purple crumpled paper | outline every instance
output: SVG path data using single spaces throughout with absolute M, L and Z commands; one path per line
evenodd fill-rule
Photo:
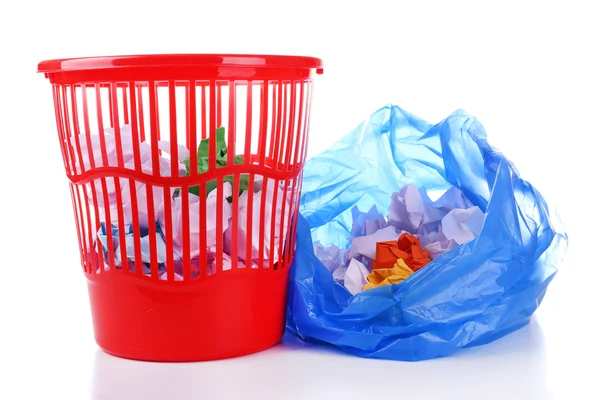
M 313 249 L 315 254 L 332 274 L 334 279 L 339 282 L 343 282 L 346 272 L 346 266 L 344 261 L 346 250 L 342 249 L 335 245 L 331 245 L 327 247 L 324 246 L 318 241 L 313 244 Z
M 353 221 L 349 239 L 352 240 L 353 238 L 365 236 L 373 234 L 377 231 L 384 228 L 386 225 L 386 220 L 383 214 L 379 213 L 376 206 L 374 206 L 366 213 L 360 211 L 356 205 L 351 210 Z

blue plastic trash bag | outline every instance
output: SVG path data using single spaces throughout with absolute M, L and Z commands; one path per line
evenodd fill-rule
M 296 251 L 291 271 L 287 323 L 288 330 L 306 340 L 330 343 L 348 352 L 365 357 L 415 361 L 448 355 L 460 349 L 489 343 L 526 325 L 543 298 L 566 249 L 567 237 L 557 217 L 551 214 L 542 196 L 531 184 L 521 178 L 512 163 L 488 144 L 483 126 L 474 118 L 459 110 L 436 125 L 432 125 L 395 106 L 385 106 L 325 152 L 307 161 L 305 166 Z M 331 273 L 313 254 L 313 241 L 347 247 L 352 223 L 352 206 L 366 212 L 374 205 L 385 214 L 392 194 L 409 183 L 434 192 L 457 186 L 470 201 L 485 213 L 484 225 L 478 238 L 444 253 L 401 283 L 360 292 L 354 296 L 334 280 Z

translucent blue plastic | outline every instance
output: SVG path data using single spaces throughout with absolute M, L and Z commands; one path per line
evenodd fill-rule
M 459 349 L 489 343 L 526 325 L 543 298 L 566 249 L 567 238 L 558 218 L 550 212 L 541 194 L 519 175 L 515 167 L 498 151 L 489 145 L 482 124 L 462 111 L 457 111 L 437 125 L 431 125 L 395 106 L 385 106 L 328 150 L 307 162 L 305 167 L 296 252 L 290 278 L 287 329 L 304 339 L 330 343 L 358 356 L 413 361 L 449 355 Z M 392 194 L 409 183 L 422 186 L 432 193 L 454 186 L 460 188 L 472 203 L 480 207 L 487 215 L 479 238 L 443 254 L 399 284 L 368 290 L 353 296 L 342 286 L 334 282 L 331 274 L 313 254 L 313 241 L 347 247 L 352 220 L 351 209 L 355 204 L 364 212 L 375 204 L 385 214 Z

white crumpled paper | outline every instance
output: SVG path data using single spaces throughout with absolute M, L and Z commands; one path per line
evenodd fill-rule
M 200 215 L 200 198 L 192 193 L 188 193 L 189 205 L 189 241 L 190 245 L 189 252 L 191 259 L 200 254 L 200 220 L 205 217 L 206 225 L 206 249 L 210 249 L 214 248 L 218 239 L 217 234 L 217 190 L 213 190 L 208 195 L 206 199 L 206 216 Z M 183 231 L 182 193 L 171 200 L 171 213 L 173 245 L 174 250 L 178 255 L 183 256 L 183 242 L 184 238 Z M 221 204 L 222 210 L 222 228 L 224 232 L 228 229 L 232 211 L 231 206 L 226 200 L 232 193 L 232 187 L 230 183 L 224 182 L 222 188 L 223 191 Z M 165 220 L 164 204 L 161 206 L 157 213 L 159 223 L 163 232 L 167 235 Z
M 367 282 L 367 277 L 371 272 L 359 261 L 355 259 L 351 259 L 345 274 L 344 281 L 344 287 L 353 295 L 361 292 L 364 286 Z
M 392 194 L 390 206 L 388 208 L 388 223 L 396 228 L 400 231 L 405 231 L 412 234 L 427 234 L 435 229 L 437 225 L 448 212 L 455 208 L 460 208 L 464 209 L 472 206 L 458 188 L 452 187 L 448 190 L 435 202 L 430 199 L 425 189 L 420 189 L 413 185 L 408 184 L 399 191 Z
M 456 241 L 457 244 L 463 244 L 478 237 L 483 226 L 484 218 L 484 214 L 478 207 L 474 206 L 467 209 L 454 209 L 447 214 L 441 221 L 441 230 L 446 238 Z
M 263 221 L 261 218 L 262 190 L 265 190 L 265 185 L 264 181 L 255 185 L 253 193 L 245 190 L 239 198 L 238 205 L 238 227 L 230 226 L 225 233 L 225 247 L 226 251 L 230 252 L 232 245 L 232 239 L 233 229 L 237 228 L 238 234 L 237 238 L 238 242 L 238 254 L 239 258 L 246 261 L 246 244 L 249 235 L 251 237 L 252 259 L 253 262 L 258 262 L 260 243 L 259 233 L 262 225 L 264 230 L 263 255 L 264 262 L 263 266 L 267 268 L 269 264 L 269 260 L 272 246 L 274 249 L 274 256 L 273 263 L 277 262 L 280 248 L 280 244 L 285 246 L 285 236 L 287 233 L 289 223 L 288 219 L 290 208 L 290 200 L 291 194 L 287 193 L 284 206 L 283 201 L 284 191 L 279 184 L 277 188 L 276 210 L 274 216 L 272 212 L 275 190 L 275 185 L 274 180 L 266 178 L 265 212 Z M 253 195 L 252 212 L 252 233 L 246 233 L 248 217 L 248 201 L 249 195 Z M 274 243 L 271 242 L 271 225 L 272 218 L 275 218 L 274 229 Z M 283 237 L 280 238 L 282 223 L 283 221 Z M 282 212 L 284 217 L 282 222 Z
M 105 146 L 107 157 L 107 164 L 103 163 L 101 143 L 101 139 L 100 135 L 89 135 L 89 139 L 91 144 L 91 154 L 94 161 L 95 167 L 118 167 L 118 162 L 116 140 L 114 128 L 105 128 L 104 133 Z M 91 170 L 90 157 L 90 149 L 88 148 L 86 134 L 81 134 L 76 138 L 74 136 L 69 139 L 75 155 L 75 161 L 74 165 L 78 174 Z M 120 128 L 120 134 L 121 148 L 123 157 L 124 167 L 130 169 L 135 169 L 134 156 L 134 147 L 132 130 L 130 125 L 122 125 Z M 150 143 L 145 141 L 138 143 L 142 169 L 144 173 L 152 174 L 152 151 Z M 170 176 L 171 172 L 171 164 L 170 159 L 158 155 L 159 160 L 160 176 Z M 184 146 L 178 143 L 178 159 L 181 160 L 189 159 L 189 150 Z M 170 142 L 162 140 L 157 142 L 158 149 L 166 153 L 170 153 Z M 79 141 L 82 157 L 83 169 L 77 153 L 76 140 Z M 179 171 L 185 173 L 186 169 L 184 164 L 179 164 Z
M 100 180 L 93 180 L 97 199 L 99 215 L 101 222 L 106 222 L 105 207 L 109 207 L 110 217 L 110 223 L 118 223 L 118 208 L 122 207 L 125 225 L 133 223 L 132 208 L 132 195 L 129 180 L 124 178 L 118 179 L 121 196 L 121 204 L 117 204 L 117 191 L 114 178 L 106 178 L 106 194 L 109 202 L 105 204 L 103 187 Z M 114 128 L 107 128 L 104 135 L 107 158 L 107 165 L 103 164 L 100 135 L 89 135 L 91 146 L 91 154 L 96 167 L 110 166 L 114 167 L 118 166 L 117 149 Z M 130 125 L 123 125 L 120 129 L 121 147 L 123 156 L 124 168 L 135 170 L 134 153 L 134 145 Z M 147 191 L 145 183 L 135 181 L 135 190 L 140 226 L 147 227 L 149 223 L 155 222 L 148 215 Z M 85 134 L 80 134 L 78 138 L 81 150 L 83 165 L 79 162 L 79 157 L 75 156 L 75 167 L 78 174 L 91 169 L 91 165 L 89 161 L 90 152 Z M 139 148 L 142 172 L 152 175 L 152 148 L 148 142 L 142 142 L 137 144 Z M 179 176 L 186 176 L 186 168 L 182 161 L 189 158 L 189 151 L 184 145 L 178 145 L 178 166 Z M 171 176 L 171 159 L 158 155 L 160 176 L 166 177 Z M 153 206 L 155 210 L 161 206 L 164 200 L 162 187 L 152 187 Z M 166 141 L 159 141 L 156 146 L 165 153 L 170 153 L 170 143 Z M 90 184 L 86 185 L 88 202 L 93 207 L 93 198 Z M 75 137 L 71 137 L 71 145 L 76 149 Z

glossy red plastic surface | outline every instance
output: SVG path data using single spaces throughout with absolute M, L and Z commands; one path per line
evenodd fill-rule
M 187 80 L 193 76 L 199 79 L 299 79 L 309 77 L 312 71 L 320 75 L 323 71 L 321 59 L 309 57 L 267 55 L 213 54 L 172 54 L 170 55 L 149 55 L 115 56 L 60 59 L 43 61 L 38 64 L 38 71 L 46 74 L 52 83 L 59 83 L 64 84 L 82 82 L 106 81 L 153 80 L 167 79 L 165 72 L 168 71 L 168 79 L 174 80 Z
M 302 167 L 306 158 L 313 73 L 322 73 L 321 60 L 305 57 L 233 55 L 152 55 L 42 61 L 38 67 L 52 82 L 59 143 L 70 185 L 82 266 L 87 279 L 96 340 L 100 347 L 111 354 L 132 359 L 159 361 L 195 361 L 232 357 L 259 351 L 278 343 L 284 330 L 287 280 L 295 246 L 295 229 L 301 189 Z M 245 160 L 235 165 L 233 151 L 228 151 L 225 167 L 215 164 L 215 158 L 208 157 L 208 172 L 197 173 L 197 147 L 202 139 L 209 139 L 209 154 L 216 154 L 216 127 L 225 126 L 227 146 Z M 264 190 L 246 198 L 246 222 L 241 221 L 239 184 L 242 174 L 248 174 L 250 183 L 280 187 L 270 195 Z M 179 144 L 190 150 L 190 176 L 179 176 L 178 164 L 168 162 L 168 171 L 160 170 L 166 157 L 158 141 L 169 141 L 169 156 L 176 160 Z M 114 237 L 111 228 L 106 231 L 106 252 L 98 242 L 99 227 L 110 223 L 119 233 L 132 229 L 134 257 L 127 253 L 124 233 Z M 127 150 L 121 130 L 126 126 L 134 143 L 146 141 L 152 154 L 143 160 L 137 145 Z M 234 177 L 230 219 L 223 219 L 226 206 L 222 186 L 227 176 Z M 192 216 L 188 188 L 199 185 L 198 216 Z M 210 207 L 204 183 L 217 179 L 216 206 Z M 208 249 L 207 221 L 216 218 L 216 246 Z M 160 228 L 166 244 L 166 261 L 158 262 L 157 235 Z M 145 261 L 140 238 L 143 229 L 148 231 L 150 259 Z M 170 204 L 181 201 L 181 219 L 176 226 Z M 259 248 L 253 248 L 251 241 L 242 242 L 245 236 L 258 238 Z M 232 260 L 227 267 L 223 251 L 227 248 Z M 86 156 L 84 148 L 93 148 L 92 141 L 100 146 Z M 160 212 L 164 216 L 162 228 L 155 224 Z M 230 243 L 222 241 L 226 229 L 230 229 Z M 175 259 L 175 246 L 180 245 L 181 260 Z M 118 260 L 128 260 L 127 266 L 116 265 Z M 184 242 L 175 243 L 176 230 Z M 179 197 L 173 195 L 175 189 L 181 189 Z M 147 214 L 147 224 L 140 219 Z
M 132 359 L 154 361 L 191 361 L 220 359 L 253 353 L 270 347 L 280 340 L 284 332 L 286 299 L 287 269 L 247 274 L 242 268 L 208 277 L 200 284 L 181 284 L 173 286 L 129 276 L 114 277 L 107 273 L 88 281 L 88 287 L 97 344 L 105 351 L 114 355 Z

